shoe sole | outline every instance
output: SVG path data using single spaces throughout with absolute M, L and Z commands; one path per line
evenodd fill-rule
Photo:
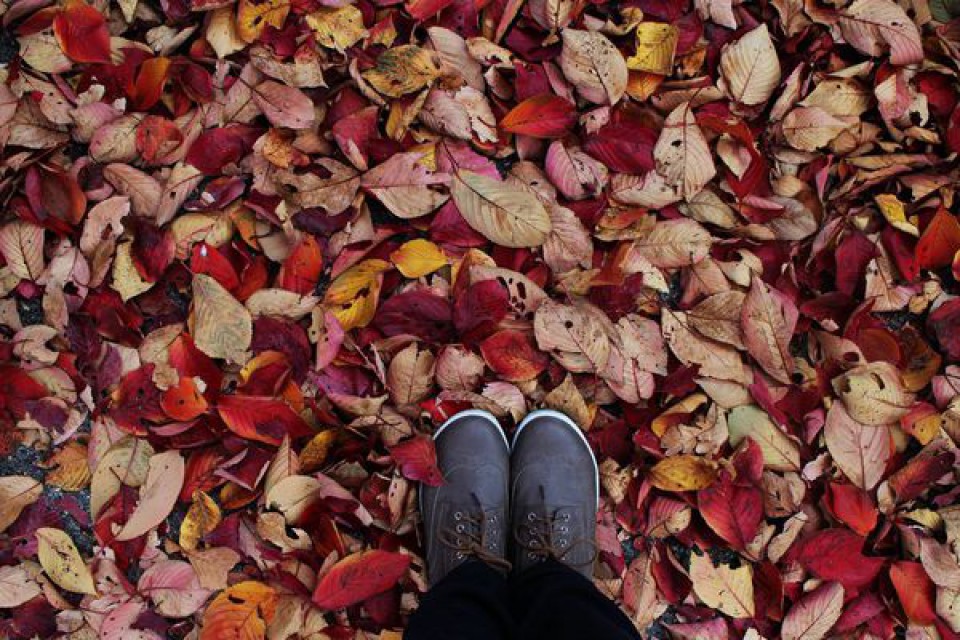
M 590 456 L 594 469 L 596 481 L 596 503 L 595 510 L 599 509 L 599 472 L 597 460 L 588 441 L 579 425 L 565 414 L 556 410 L 546 409 L 541 409 L 528 414 L 520 423 L 514 433 L 510 445 L 511 452 L 522 430 L 534 420 L 541 418 L 552 418 L 557 420 L 574 431 L 583 443 Z

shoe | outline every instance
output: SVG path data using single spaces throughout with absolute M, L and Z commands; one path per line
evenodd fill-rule
M 521 572 L 545 560 L 553 559 L 569 566 L 591 579 L 596 555 L 596 517 L 599 501 L 599 480 L 596 459 L 583 433 L 573 420 L 558 411 L 540 410 L 530 414 L 519 425 L 513 437 L 511 460 L 511 524 L 514 546 L 512 556 L 514 571 Z
M 506 574 L 511 568 L 506 558 L 510 452 L 508 442 L 499 424 L 492 414 L 479 410 L 467 410 L 454 415 L 437 430 L 434 436 L 439 468 L 446 482 L 440 487 L 421 485 L 420 508 L 424 523 L 426 557 L 429 584 L 435 584 L 450 572 L 467 561 L 476 560 L 484 562 Z

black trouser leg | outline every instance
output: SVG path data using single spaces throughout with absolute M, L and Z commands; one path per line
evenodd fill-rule
M 640 636 L 632 623 L 616 604 L 598 591 L 592 583 L 580 574 L 559 562 L 550 560 L 537 565 L 514 578 L 510 586 L 510 608 L 518 625 L 518 636 L 524 640 L 640 640 Z
M 515 640 L 515 623 L 508 606 L 507 580 L 499 573 L 483 562 L 471 561 L 458 567 L 430 589 L 422 598 L 419 608 L 411 616 L 404 636 L 405 640 Z

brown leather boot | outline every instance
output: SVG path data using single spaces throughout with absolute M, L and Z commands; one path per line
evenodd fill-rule
M 557 411 L 541 410 L 532 413 L 523 420 L 514 433 L 511 460 L 511 527 L 514 539 L 513 566 L 515 571 L 522 571 L 550 557 L 571 567 L 591 579 L 596 552 L 595 536 L 599 491 L 598 467 L 594 455 L 582 431 L 569 417 Z
M 434 435 L 439 466 L 446 482 L 440 487 L 422 485 L 420 492 L 420 509 L 424 523 L 426 558 L 429 582 L 433 585 L 458 566 L 470 560 L 480 560 L 507 574 L 511 564 L 506 560 L 509 468 L 509 444 L 498 422 L 489 412 L 478 410 L 467 410 L 459 413 L 447 420 Z

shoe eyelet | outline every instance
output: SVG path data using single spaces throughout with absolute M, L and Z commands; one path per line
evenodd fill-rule
M 463 516 L 463 513 L 458 511 L 459 512 L 455 512 L 454 517 L 454 519 L 458 521 L 462 520 Z
M 559 541 L 559 545 L 561 548 L 565 548 L 567 545 L 567 544 L 566 540 L 561 540 Z
M 561 518 L 564 522 L 568 522 L 570 519 L 570 514 L 568 513 L 563 513 L 562 515 L 561 513 Z
M 568 531 L 568 527 L 564 526 L 562 526 L 558 528 L 561 533 L 567 533 Z
M 460 524 L 455 527 L 457 533 L 463 533 L 465 532 L 465 528 L 463 524 Z
M 457 552 L 456 554 L 456 558 L 458 559 L 462 559 L 464 558 L 464 554 L 461 552 Z
M 535 560 L 536 558 L 534 554 L 532 553 L 528 553 L 527 556 L 529 560 Z
M 528 521 L 533 521 L 537 518 L 536 517 L 535 513 L 531 512 L 527 514 L 527 517 Z

